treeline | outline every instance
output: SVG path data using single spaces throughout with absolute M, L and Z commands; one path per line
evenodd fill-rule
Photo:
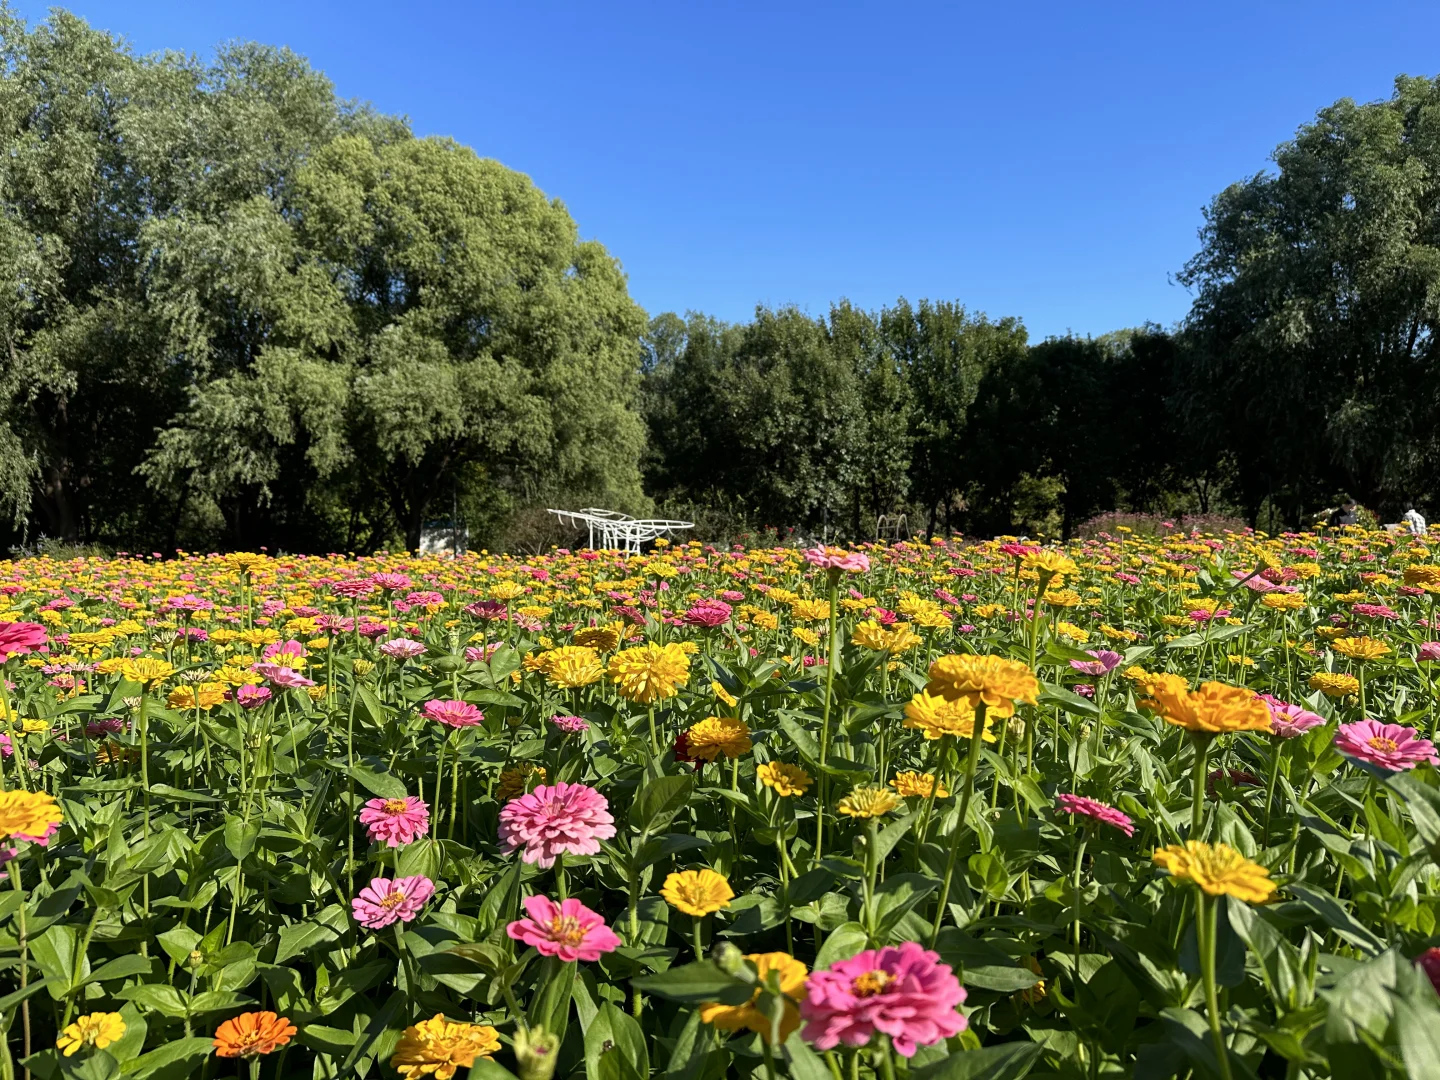
M 1274 168 L 1226 189 L 1206 209 L 1199 252 L 1178 274 L 1196 301 L 1182 325 L 1031 342 L 1019 318 L 989 318 L 950 301 L 902 301 L 873 313 L 839 301 L 827 313 L 761 309 L 743 325 L 695 314 L 649 317 L 631 300 L 620 265 L 525 177 L 448 140 L 416 137 L 405 121 L 338 98 L 325 78 L 283 48 L 228 45 L 208 64 L 175 53 L 142 57 L 61 10 L 34 28 L 0 7 L 0 500 L 11 546 L 47 537 L 119 548 L 234 547 L 321 551 L 417 545 L 426 522 L 462 520 L 474 545 L 537 546 L 557 539 L 545 505 L 591 505 L 696 518 L 709 538 L 737 538 L 766 528 L 867 538 L 882 515 L 905 514 L 911 531 L 1068 532 L 1103 510 L 1234 514 L 1268 528 L 1298 525 L 1346 492 L 1387 518 L 1410 502 L 1439 511 L 1440 403 L 1434 332 L 1440 309 L 1440 83 L 1402 77 L 1390 101 L 1329 106 L 1274 153 Z

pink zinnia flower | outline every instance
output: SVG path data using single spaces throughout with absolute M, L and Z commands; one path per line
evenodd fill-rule
M 889 1035 L 896 1052 L 909 1059 L 920 1045 L 932 1045 L 957 1034 L 968 1026 L 966 1018 L 956 1010 L 967 996 L 949 966 L 939 962 L 938 955 L 911 941 L 899 945 L 861 952 L 851 959 L 832 964 L 828 970 L 813 972 L 807 983 L 807 997 L 799 1006 L 806 1023 L 801 1036 L 820 1050 L 831 1050 L 842 1042 L 849 1047 L 866 1045 L 876 1030 Z
M 406 588 L 410 585 L 411 580 L 407 575 L 396 573 L 378 573 L 371 575 L 370 580 L 373 584 L 382 589 L 391 592 Z
M 278 641 L 266 646 L 262 653 L 262 659 L 270 660 L 278 655 L 287 658 L 303 658 L 308 654 L 303 644 L 297 640 L 292 639 L 287 641 Z
M 418 837 L 426 835 L 429 830 L 429 811 L 425 802 L 414 795 L 393 799 L 376 798 L 366 801 L 358 815 L 358 823 L 367 826 L 369 840 L 392 848 L 411 843 Z
M 456 729 L 477 726 L 483 722 L 484 715 L 477 707 L 464 701 L 452 700 L 432 700 L 425 703 L 422 709 L 423 714 L 429 719 Z
M 1068 793 L 1057 795 L 1058 810 L 1063 813 L 1080 815 L 1111 826 L 1125 833 L 1127 837 L 1133 836 L 1135 830 L 1132 819 L 1122 811 L 1093 799 Z
M 575 716 L 553 716 L 551 720 L 552 725 L 557 729 L 563 732 L 574 734 L 581 733 L 589 729 L 589 723 L 581 717 Z
M 468 663 L 488 662 L 493 654 L 500 646 L 501 642 L 494 642 L 481 647 L 473 646 L 465 647 L 464 656 Z
M 303 688 L 315 686 L 317 684 L 293 669 L 280 664 L 262 662 L 252 666 L 252 670 L 274 685 L 284 688 Z
M 1095 685 L 1087 683 L 1078 683 L 1071 686 L 1072 691 L 1077 694 L 1088 699 L 1093 699 L 1095 692 Z
M 605 925 L 604 918 L 575 899 L 567 899 L 558 904 L 544 896 L 533 895 L 525 898 L 524 907 L 529 917 L 507 924 L 507 934 L 513 939 L 535 948 L 543 956 L 557 956 L 565 962 L 598 960 L 601 954 L 612 951 L 621 944 L 620 938 Z
M 1041 549 L 1035 545 L 1022 544 L 1017 542 L 1010 542 L 1001 545 L 999 549 L 1000 551 L 1017 559 L 1020 559 L 1027 555 L 1038 553 Z
M 1073 660 L 1069 661 L 1070 666 L 1078 672 L 1094 676 L 1104 675 L 1115 668 L 1123 659 L 1122 654 L 1109 650 L 1086 650 L 1087 654 L 1096 659 L 1092 661 L 1085 661 Z
M 397 921 L 406 922 L 412 921 L 435 891 L 434 883 L 422 874 L 393 880 L 375 877 L 352 901 L 352 913 L 362 926 L 372 930 L 381 929 Z
M 243 685 L 235 690 L 235 699 L 242 708 L 249 709 L 260 708 L 274 696 L 269 688 L 251 685 Z
M 1435 661 L 1440 660 L 1440 642 L 1431 641 L 1422 643 L 1418 649 L 1417 659 L 1421 661 Z
M 424 653 L 427 649 L 422 643 L 403 637 L 398 637 L 379 645 L 379 651 L 392 659 L 401 660 L 408 660 Z
M 692 626 L 714 628 L 724 625 L 731 617 L 733 609 L 730 604 L 717 600 L 706 600 L 702 599 L 691 606 L 683 615 L 684 622 Z
M 118 734 L 124 730 L 126 725 L 124 719 L 111 717 L 91 721 L 86 724 L 86 733 L 89 737 L 96 738 L 111 734 Z
M 336 594 L 349 599 L 357 599 L 367 596 L 374 591 L 375 585 L 367 579 L 348 579 L 332 583 L 331 588 Z
M 1283 738 L 1295 737 L 1313 728 L 1325 724 L 1324 718 L 1297 705 L 1285 702 L 1268 694 L 1263 694 L 1259 697 L 1265 702 L 1270 711 L 1272 733 Z
M 865 553 L 848 551 L 834 547 L 817 546 L 804 551 L 803 556 L 808 563 L 820 569 L 850 572 L 867 572 L 870 568 L 869 558 Z
M 1340 725 L 1334 743 L 1336 749 L 1351 757 L 1391 771 L 1401 771 L 1411 769 L 1425 762 L 1440 766 L 1440 757 L 1431 741 L 1419 737 L 1415 728 L 1367 720 Z
M 27 654 L 44 646 L 47 638 L 46 628 L 39 624 L 23 622 L 0 623 L 0 654 L 5 660 L 13 656 Z
M 600 851 L 599 840 L 613 837 L 616 832 L 606 798 L 591 786 L 562 782 L 552 786 L 540 785 L 529 793 L 509 801 L 500 811 L 498 835 L 502 848 L 507 854 L 521 848 L 523 861 L 548 869 L 560 854 L 592 855 Z

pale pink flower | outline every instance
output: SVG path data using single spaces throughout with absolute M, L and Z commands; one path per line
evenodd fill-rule
M 1058 810 L 1063 813 L 1080 815 L 1111 826 L 1125 833 L 1127 837 L 1133 836 L 1135 830 L 1132 819 L 1122 811 L 1091 798 L 1065 793 L 1057 795 Z
M 298 659 L 303 659 L 307 654 L 305 647 L 297 640 L 275 642 L 265 647 L 262 653 L 262 659 L 268 661 L 280 656 L 276 662 L 285 666 L 296 667 Z
M 398 921 L 411 922 L 435 891 L 434 883 L 422 874 L 392 880 L 381 877 L 375 878 L 352 900 L 352 913 L 362 926 L 372 930 L 381 929 Z
M 557 729 L 563 732 L 574 734 L 582 733 L 588 729 L 590 725 L 584 718 L 576 716 L 553 716 L 551 720 L 552 725 Z
M 1340 725 L 1334 743 L 1336 749 L 1351 757 L 1394 772 L 1411 769 L 1423 763 L 1440 765 L 1440 757 L 1431 741 L 1419 737 L 1416 728 L 1367 720 Z
M 544 896 L 531 895 L 523 902 L 528 917 L 508 924 L 507 933 L 511 938 L 534 948 L 543 956 L 558 956 L 563 962 L 596 961 L 604 953 L 612 951 L 621 944 L 620 938 L 605 925 L 604 918 L 575 899 L 567 899 L 558 904 Z
M 1417 660 L 1431 662 L 1440 660 L 1440 642 L 1434 641 L 1422 643 L 1418 648 Z
M 800 1010 L 805 1026 L 801 1036 L 820 1050 L 829 1051 L 842 1043 L 848 1046 L 865 1046 L 877 1030 L 889 1036 L 896 1052 L 909 1059 L 920 1045 L 935 1045 L 967 1028 L 967 1019 L 956 1010 L 967 995 L 949 966 L 941 963 L 937 954 L 909 941 L 901 945 L 869 950 L 810 975 Z
M 1094 676 L 1101 676 L 1114 669 L 1123 659 L 1122 654 L 1109 650 L 1085 650 L 1095 660 L 1089 661 L 1069 660 L 1070 667 L 1078 672 Z
M 388 657 L 398 660 L 408 660 L 423 654 L 426 650 L 425 644 L 403 637 L 399 637 L 390 640 L 380 645 L 378 650 Z
M 1325 721 L 1322 717 L 1298 705 L 1285 702 L 1268 694 L 1258 695 L 1266 704 L 1270 712 L 1272 734 L 1284 738 L 1295 737 L 1315 727 L 1323 725 Z
M 521 848 L 523 861 L 549 868 L 560 854 L 592 855 L 600 851 L 599 840 L 612 838 L 616 832 L 606 798 L 591 786 L 561 782 L 552 786 L 540 785 L 529 793 L 511 800 L 501 810 L 499 816 L 499 841 L 507 854 Z
M 870 568 L 869 556 L 864 553 L 848 551 L 843 548 L 818 546 L 805 550 L 802 555 L 808 563 L 820 569 L 850 572 L 867 572 Z
M 483 722 L 485 716 L 477 707 L 464 701 L 452 700 L 430 700 L 423 705 L 422 711 L 426 718 L 456 729 L 477 726 Z
M 468 663 L 488 662 L 493 654 L 500 646 L 501 642 L 493 642 L 482 647 L 470 646 L 465 648 L 464 657 Z
M 304 688 L 316 685 L 314 681 L 305 677 L 297 671 L 282 664 L 263 662 L 252 665 L 252 670 L 274 685 L 283 688 Z
M 411 843 L 417 838 L 428 834 L 430 822 L 428 807 L 424 801 L 414 796 L 392 799 L 376 798 L 368 801 L 363 805 L 358 815 L 359 823 L 366 826 L 369 840 L 392 848 Z

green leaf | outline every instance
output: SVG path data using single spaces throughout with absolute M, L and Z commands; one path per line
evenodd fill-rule
M 790 714 L 782 712 L 777 715 L 777 723 L 803 758 L 812 765 L 817 765 L 820 757 L 819 745 L 815 737 L 809 732 Z
M 833 964 L 850 958 L 865 949 L 868 942 L 868 935 L 864 927 L 858 922 L 847 922 L 835 928 L 828 936 L 817 953 L 814 962 L 814 970 L 825 970 Z
M 405 782 L 400 778 L 388 773 L 382 773 L 363 765 L 354 765 L 348 771 L 350 776 L 374 796 L 387 799 L 400 799 L 406 797 L 407 793 Z
M 1377 936 L 1361 924 L 1330 895 L 1296 882 L 1287 886 L 1287 890 L 1305 905 L 1320 915 L 1327 925 L 1343 938 L 1374 956 L 1384 951 L 1385 945 Z
M 140 1080 L 168 1066 L 190 1060 L 204 1058 L 214 1051 L 213 1039 L 196 1036 L 171 1041 L 122 1065 L 122 1074 Z
M 81 980 L 81 986 L 91 983 L 101 983 L 137 975 L 148 975 L 152 969 L 152 962 L 147 958 L 136 955 L 127 955 L 110 960 Z
M 1042 1045 L 1032 1042 L 1009 1042 L 967 1051 L 952 1052 L 946 1059 L 910 1072 L 911 1080 L 1018 1080 L 1028 1074 L 1039 1060 L 1044 1050 Z
M 629 820 L 632 826 L 647 833 L 660 831 L 687 802 L 695 781 L 694 774 L 660 776 L 650 781 L 641 789 L 630 809 Z
M 723 1004 L 740 1004 L 749 999 L 754 991 L 751 985 L 723 971 L 711 961 L 703 960 L 680 966 L 659 974 L 639 977 L 633 980 L 633 985 L 642 992 L 671 1000 L 688 1003 L 717 1001 Z
M 649 1061 L 644 1033 L 636 1021 L 609 1001 L 603 1001 L 591 1024 L 586 1028 L 584 1040 L 586 1080 L 649 1080 Z
M 283 964 L 290 958 L 337 939 L 339 935 L 331 927 L 312 921 L 283 926 L 279 932 L 279 941 L 274 960 L 274 964 Z
M 260 823 L 256 821 L 247 822 L 241 818 L 228 815 L 224 829 L 224 845 L 237 863 L 242 862 L 253 850 L 260 831 Z

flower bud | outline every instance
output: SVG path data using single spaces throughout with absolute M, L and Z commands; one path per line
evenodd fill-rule
M 513 1041 L 513 1051 L 516 1059 L 521 1080 L 551 1080 L 555 1071 L 558 1059 L 559 1039 L 539 1026 L 527 1030 L 516 1030 Z
M 735 945 L 728 941 L 717 944 L 712 951 L 712 960 L 721 970 L 732 976 L 740 976 L 745 970 L 745 958 L 743 952 Z

